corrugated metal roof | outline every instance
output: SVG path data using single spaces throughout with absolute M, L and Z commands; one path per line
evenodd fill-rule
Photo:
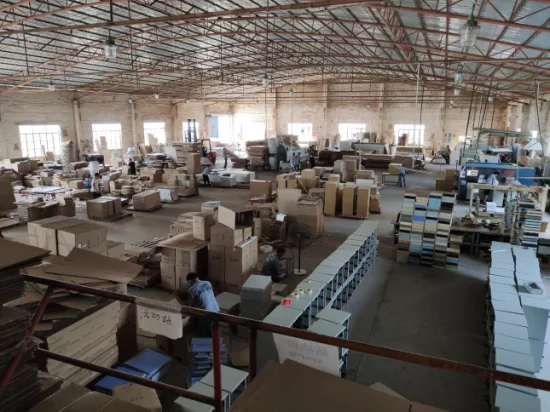
M 482 78 L 516 90 L 522 90 L 522 83 L 505 83 L 506 76 L 527 82 L 533 76 L 550 79 L 550 65 L 546 63 L 534 67 L 529 59 L 536 58 L 549 49 L 550 33 L 535 30 L 550 19 L 548 4 L 531 1 L 500 0 L 497 12 L 487 1 L 475 7 L 475 18 L 491 19 L 479 23 L 482 32 L 474 48 L 464 49 L 460 42 L 460 32 L 473 4 L 467 1 L 450 4 L 449 13 L 439 0 L 404 0 L 387 9 L 368 3 L 330 4 L 330 0 L 322 7 L 302 8 L 295 0 L 257 1 L 210 0 L 135 2 L 113 0 L 114 22 L 155 17 L 163 21 L 147 21 L 111 27 L 110 32 L 119 47 L 116 61 L 106 61 L 100 50 L 109 33 L 109 4 L 89 4 L 85 7 L 76 4 L 32 0 L 29 7 L 16 7 L 0 18 L 0 76 L 3 84 L 16 85 L 31 81 L 26 86 L 47 87 L 50 78 L 56 79 L 60 89 L 122 91 L 141 93 L 154 87 L 168 86 L 174 97 L 199 84 L 199 77 L 214 82 L 209 93 L 214 94 L 223 69 L 224 76 L 254 88 L 266 69 L 265 58 L 267 44 L 267 70 L 273 85 L 282 85 L 305 79 L 317 80 L 355 75 L 373 79 L 390 78 L 395 81 L 414 81 L 416 62 L 422 61 L 423 80 L 452 85 L 457 62 L 466 60 L 465 79 L 472 79 L 475 72 Z M 189 20 L 166 20 L 186 15 L 216 12 L 225 10 L 239 11 L 237 15 Z M 244 10 L 267 6 L 278 8 L 269 12 L 239 13 Z M 520 24 L 536 27 L 507 27 L 505 20 L 515 19 Z M 15 5 L 18 0 L 0 0 L 0 7 Z M 474 59 L 484 58 L 482 63 L 467 63 Z M 83 26 L 70 31 L 62 27 Z M 8 32 L 25 30 L 25 35 Z M 37 33 L 32 29 L 49 29 Z M 104 27 L 89 27 L 97 23 Z M 234 95 L 242 93 L 240 86 Z

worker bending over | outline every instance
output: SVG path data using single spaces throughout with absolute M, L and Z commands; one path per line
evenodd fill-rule
M 219 312 L 220 308 L 214 295 L 212 286 L 210 282 L 200 280 L 198 274 L 194 272 L 190 272 L 186 277 L 188 282 L 191 286 L 188 293 L 189 306 L 212 312 Z M 208 317 L 198 317 L 198 332 L 200 337 L 211 337 L 211 321 Z
M 265 261 L 262 267 L 262 275 L 269 276 L 274 283 L 278 282 L 284 278 L 286 274 L 281 261 L 285 253 L 285 247 L 279 247 L 276 252 L 272 253 L 268 257 Z
M 101 178 L 99 173 L 95 173 L 91 186 L 92 198 L 95 199 L 101 197 L 103 182 Z

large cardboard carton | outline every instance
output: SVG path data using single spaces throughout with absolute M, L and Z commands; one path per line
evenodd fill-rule
M 301 172 L 301 176 L 304 178 L 314 178 L 318 175 L 316 175 L 316 171 L 312 169 L 303 169 Z
M 125 254 L 125 244 L 123 243 L 110 240 L 107 240 L 107 256 L 113 258 L 122 258 Z
M 248 240 L 234 247 L 225 247 L 225 288 L 227 292 L 239 294 L 242 286 L 250 274 L 252 268 L 251 253 L 252 240 Z
M 325 201 L 324 214 L 331 216 L 335 216 L 336 212 L 337 197 L 337 193 L 339 185 L 339 183 L 335 182 L 327 182 L 325 186 Z
M 188 153 L 187 156 L 187 162 L 186 166 L 188 175 L 189 174 L 197 174 L 202 172 L 201 159 L 201 154 L 199 153 Z
M 324 226 L 323 203 L 321 200 L 301 200 L 297 203 L 298 211 L 298 222 L 303 225 L 307 226 L 308 229 L 311 236 L 317 237 L 319 235 L 324 231 Z
M 356 210 L 356 215 L 360 217 L 368 217 L 369 212 L 370 198 L 370 188 L 366 187 L 357 187 Z
M 452 169 L 446 169 L 445 172 L 445 180 L 454 181 L 456 177 L 456 172 L 454 168 Z
M 241 225 L 236 229 L 232 229 L 220 223 L 211 226 L 211 244 L 223 246 L 233 247 L 242 242 L 244 239 L 243 227 Z
M 295 189 L 299 188 L 298 181 L 297 177 L 294 175 L 290 175 L 287 177 L 287 181 L 286 188 L 291 189 Z
M 209 244 L 208 249 L 208 278 L 213 285 L 219 285 L 224 291 L 225 289 L 225 246 Z
M 342 215 L 347 216 L 354 216 L 355 196 L 355 191 L 356 189 L 355 185 L 350 185 L 345 187 L 344 187 L 342 207 Z
M 85 223 L 65 228 L 57 230 L 58 250 L 58 254 L 62 256 L 67 256 L 73 248 L 88 249 L 95 252 L 102 253 L 106 252 L 107 228 L 89 223 Z
M 104 197 L 86 201 L 87 214 L 89 218 L 96 219 L 105 219 L 111 217 L 115 215 L 114 206 L 114 202 L 111 200 Z
M 160 206 L 161 204 L 160 193 L 155 190 L 149 190 L 133 195 L 132 199 L 133 203 L 134 210 L 148 211 Z
M 253 208 L 249 206 L 231 206 L 223 204 L 220 204 L 218 211 L 218 222 L 223 225 L 229 228 L 236 229 L 238 225 L 247 226 L 253 226 Z
M 398 163 L 390 163 L 388 166 L 388 172 L 393 175 L 397 175 L 399 174 L 399 170 L 402 166 L 402 164 Z
M 161 287 L 168 290 L 172 291 L 176 290 L 176 279 L 175 264 L 166 263 L 161 261 Z
M 340 174 L 330 174 L 328 177 L 328 182 L 335 182 L 339 183 L 341 181 L 341 177 Z
M 255 269 L 258 258 L 259 238 L 256 236 L 250 238 L 250 252 L 251 270 L 251 274 L 255 274 Z
M 325 168 L 323 167 L 317 166 L 312 169 L 315 171 L 315 176 L 321 177 L 324 173 L 325 172 Z
M 211 234 L 211 226 L 215 224 L 215 215 L 211 212 L 201 212 L 196 214 L 192 217 L 193 221 L 193 237 L 200 240 L 206 241 L 210 240 Z
M 38 236 L 38 228 L 43 226 L 44 225 L 58 222 L 67 220 L 70 219 L 64 216 L 54 216 L 47 218 L 30 222 L 27 223 L 28 234 L 34 236 Z M 83 221 L 80 222 L 83 223 Z
M 439 179 L 436 179 L 436 190 L 446 192 L 452 192 L 454 189 L 454 180 L 449 180 L 441 178 L 437 178 Z
M 297 207 L 296 205 L 302 194 L 300 189 L 280 189 L 278 192 L 278 199 L 277 201 L 279 212 L 291 216 L 297 216 Z
M 254 218 L 253 230 L 252 231 L 253 236 L 255 236 L 259 238 L 261 238 L 262 234 L 262 219 L 260 218 Z
M 52 223 L 44 224 L 37 228 L 38 247 L 50 250 L 52 254 L 59 255 L 58 238 L 58 230 L 73 227 L 79 225 L 85 224 L 86 222 L 77 219 L 71 218 L 65 218 L 64 220 L 60 220 Z
M 12 185 L 10 181 L 6 179 L 0 179 L 0 211 L 6 211 L 11 210 L 15 208 L 15 198 Z
M 271 220 L 273 219 L 268 219 L 262 218 L 262 235 L 266 237 L 271 240 L 285 240 L 286 236 L 286 222 L 280 222 Z
M 112 196 L 103 196 L 103 198 L 113 202 L 113 208 L 115 217 L 116 216 L 120 215 L 122 212 L 122 201 L 120 197 Z
M 250 198 L 260 197 L 264 197 L 267 201 L 271 201 L 272 195 L 272 180 L 250 180 Z

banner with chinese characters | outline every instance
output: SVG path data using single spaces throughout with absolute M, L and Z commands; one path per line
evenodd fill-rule
M 281 363 L 288 359 L 336 376 L 341 376 L 340 371 L 339 348 L 316 342 L 275 334 L 273 334 L 274 340 L 279 356 L 279 360 Z
M 139 328 L 148 332 L 164 336 L 173 339 L 181 338 L 183 334 L 183 325 L 182 316 L 178 309 L 177 305 L 162 303 L 164 302 L 155 302 L 156 306 L 155 308 L 141 306 L 138 300 L 136 300 L 137 308 L 137 319 Z M 150 302 L 148 299 L 148 304 L 150 307 Z

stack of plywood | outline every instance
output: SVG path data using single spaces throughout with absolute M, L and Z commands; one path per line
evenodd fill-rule
M 148 190 L 143 192 L 136 194 L 132 197 L 133 205 L 134 210 L 139 211 L 153 211 L 161 207 L 161 201 L 159 192 L 155 190 Z

